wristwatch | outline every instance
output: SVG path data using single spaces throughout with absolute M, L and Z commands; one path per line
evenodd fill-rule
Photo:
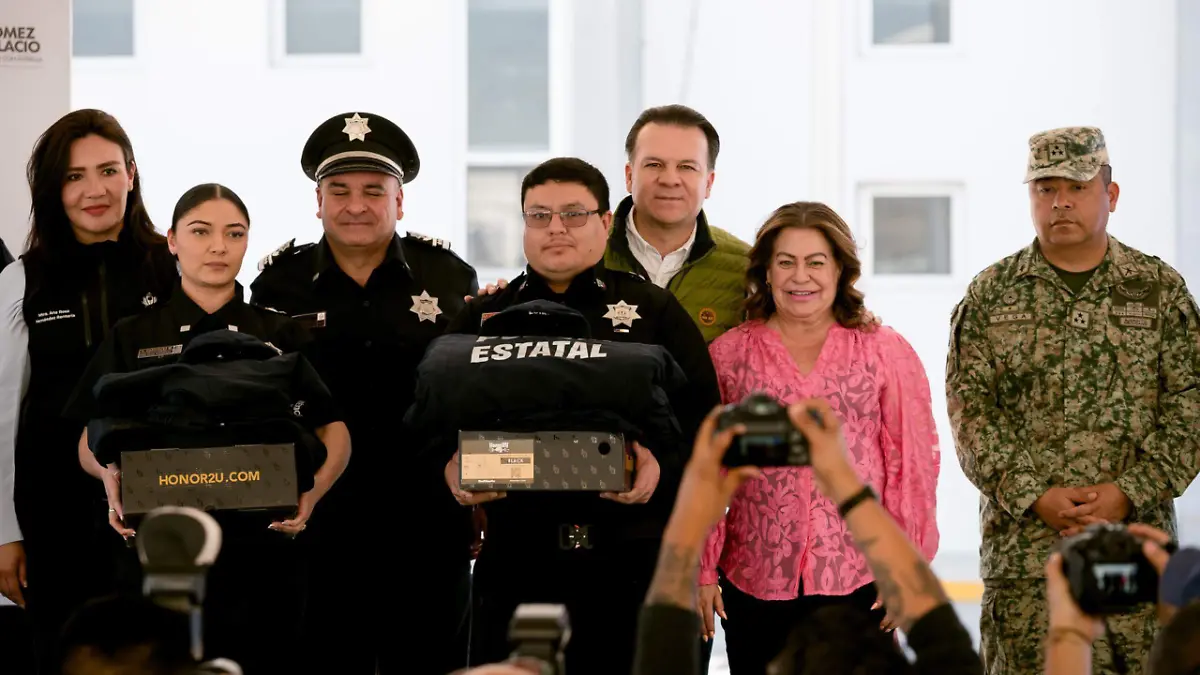
M 863 502 L 869 499 L 878 499 L 877 495 L 870 485 L 865 485 L 863 489 L 853 495 L 841 503 L 838 507 L 839 516 L 844 520 L 848 516 L 849 512 Z

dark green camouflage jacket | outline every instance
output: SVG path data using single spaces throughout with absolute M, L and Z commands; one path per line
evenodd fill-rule
M 1200 425 L 1200 333 L 1197 306 L 1180 275 L 1165 262 L 1123 245 L 1110 236 L 1106 258 L 1077 296 L 1068 289 L 1034 244 L 986 269 L 974 279 L 953 314 L 946 374 L 947 401 L 957 453 L 965 476 L 981 491 L 981 575 L 985 580 L 1044 577 L 1045 562 L 1059 535 L 1032 512 L 1031 505 L 1051 486 L 1077 487 L 1115 481 L 1134 506 L 1128 520 L 1147 523 L 1175 534 L 1174 498 L 1181 495 L 1197 474 Z

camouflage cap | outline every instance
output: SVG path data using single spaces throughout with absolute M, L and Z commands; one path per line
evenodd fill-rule
M 1029 138 L 1030 153 L 1024 183 L 1044 178 L 1057 177 L 1083 182 L 1091 181 L 1099 171 L 1101 166 L 1110 163 L 1103 134 L 1100 129 L 1093 127 L 1066 127 L 1041 132 Z

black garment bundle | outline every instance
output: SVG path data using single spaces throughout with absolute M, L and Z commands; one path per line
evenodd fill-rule
M 120 462 L 120 452 L 168 448 L 192 448 L 264 443 L 294 443 L 300 492 L 312 489 L 315 470 L 325 461 L 326 449 L 313 430 L 331 421 L 332 411 L 319 409 L 326 406 L 330 396 L 310 363 L 299 353 L 283 354 L 250 335 L 229 331 L 215 331 L 193 338 L 175 363 L 124 373 L 111 373 L 100 378 L 95 387 L 96 417 L 88 423 L 89 446 L 102 464 Z
M 484 330 L 502 328 L 503 333 L 519 332 L 523 337 L 501 337 L 489 335 L 447 335 L 433 340 L 418 367 L 415 400 L 406 417 L 406 423 L 420 435 L 455 437 L 459 430 L 535 431 L 579 430 L 602 424 L 597 430 L 631 433 L 648 448 L 677 448 L 682 434 L 667 395 L 686 384 L 686 377 L 672 356 L 662 346 L 589 339 L 583 335 L 588 325 L 580 313 L 557 303 L 539 300 L 510 307 L 483 322 Z M 551 336 L 539 327 L 577 334 Z
M 593 494 L 510 494 L 507 499 L 489 505 L 489 542 L 499 545 L 502 539 L 536 536 L 533 521 L 567 517 L 593 523 L 624 523 L 627 527 L 644 520 L 643 509 L 653 525 L 669 515 L 682 466 L 693 440 L 684 438 L 668 397 L 686 385 L 687 377 L 666 348 L 656 345 L 590 339 L 587 321 L 580 312 L 554 302 L 537 300 L 510 307 L 483 321 L 482 335 L 452 334 L 433 340 L 418 368 L 414 403 L 404 421 L 426 445 L 431 461 L 443 467 L 456 450 L 459 431 L 603 431 L 621 433 L 651 450 L 660 464 L 660 485 L 648 506 L 637 508 L 602 500 Z

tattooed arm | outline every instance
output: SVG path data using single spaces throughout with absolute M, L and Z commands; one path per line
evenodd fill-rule
M 898 627 L 908 634 L 918 619 L 935 608 L 948 602 L 940 583 L 922 556 L 877 499 L 867 499 L 849 511 L 845 519 L 859 549 L 867 559 L 878 587 L 881 600 Z M 793 421 L 809 440 L 814 475 L 821 492 L 834 503 L 839 505 L 863 490 L 864 484 L 846 458 L 843 440 L 838 419 L 825 401 L 811 401 L 805 406 L 815 410 L 821 420 L 820 424 L 800 406 L 792 406 L 789 412 Z
M 745 429 L 736 428 L 715 434 L 717 410 L 714 409 L 702 423 L 696 437 L 691 457 L 684 471 L 674 508 L 664 534 L 659 559 L 639 622 L 637 645 L 633 673 L 639 675 L 695 674 L 699 672 L 699 644 L 696 637 L 700 630 L 700 621 L 695 606 L 700 554 L 711 529 L 723 515 L 734 493 L 744 481 L 758 475 L 758 469 L 745 467 L 722 473 L 721 460 L 734 435 Z

